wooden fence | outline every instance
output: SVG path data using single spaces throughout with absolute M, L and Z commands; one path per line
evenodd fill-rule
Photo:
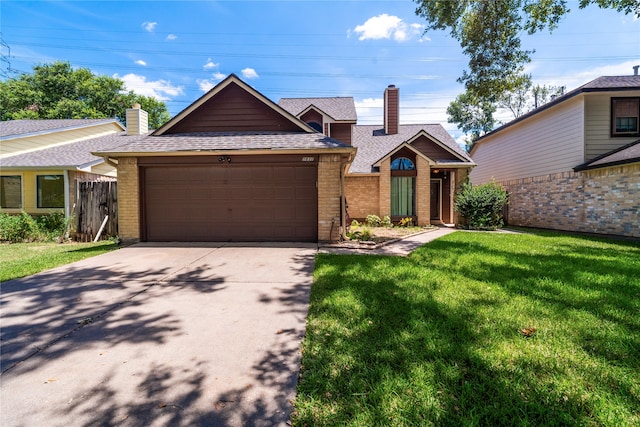
M 77 194 L 75 210 L 75 240 L 84 241 L 90 241 L 94 239 L 100 228 L 106 216 L 108 216 L 108 220 L 100 236 L 101 239 L 117 236 L 118 232 L 117 215 L 117 182 L 113 181 L 91 181 L 83 182 L 77 182 Z

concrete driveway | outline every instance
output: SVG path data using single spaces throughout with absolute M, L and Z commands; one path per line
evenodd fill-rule
M 235 245 L 163 245 L 139 244 L 19 280 L 2 283 L 0 299 L 1 343 L 0 426 L 45 426 L 195 426 L 286 425 L 291 412 L 300 360 L 299 344 L 304 334 L 316 245 L 254 247 Z

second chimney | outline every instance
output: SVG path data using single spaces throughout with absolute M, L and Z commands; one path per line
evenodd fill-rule
M 396 85 L 390 85 L 385 89 L 384 96 L 384 129 L 386 134 L 397 134 L 399 126 L 399 89 L 394 86 Z
M 148 113 L 144 110 L 142 110 L 140 104 L 134 103 L 132 108 L 126 110 L 126 121 L 127 135 L 143 135 L 148 133 Z

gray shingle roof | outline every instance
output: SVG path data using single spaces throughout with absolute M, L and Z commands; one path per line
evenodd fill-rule
M 25 135 L 43 133 L 56 130 L 75 128 L 88 126 L 102 123 L 119 122 L 115 119 L 110 118 L 108 119 L 62 119 L 40 120 L 20 120 L 0 121 L 0 138 L 13 137 Z
M 283 98 L 279 100 L 278 105 L 290 113 L 297 116 L 311 105 L 328 115 L 336 121 L 357 121 L 357 116 L 353 97 L 323 97 L 321 98 Z
M 640 75 L 628 75 L 624 76 L 602 76 L 595 79 L 578 88 L 578 90 L 583 89 L 626 89 L 631 88 L 640 89 Z
M 318 133 L 258 132 L 215 132 L 211 133 L 201 133 L 173 134 L 157 136 L 145 136 L 105 150 L 93 150 L 103 153 L 162 153 L 188 151 L 250 150 L 273 149 L 315 149 L 348 148 L 349 146 L 337 140 Z
M 640 139 L 631 143 L 597 157 L 588 162 L 585 163 L 574 168 L 575 171 L 585 170 L 631 163 L 640 162 Z
M 398 134 L 386 135 L 381 125 L 358 125 L 353 127 L 353 133 L 352 144 L 359 149 L 356 156 L 350 168 L 350 173 L 370 173 L 374 171 L 372 165 L 402 144 L 415 136 L 422 131 L 426 133 L 454 151 L 462 157 L 472 163 L 472 161 L 466 152 L 460 147 L 446 130 L 440 124 L 416 124 L 414 125 L 400 125 Z
M 40 150 L 3 158 L 0 163 L 4 167 L 77 167 L 102 159 L 91 154 L 92 152 L 104 150 L 108 150 L 134 140 L 142 138 L 142 136 L 126 136 L 124 131 L 115 134 L 47 148 Z

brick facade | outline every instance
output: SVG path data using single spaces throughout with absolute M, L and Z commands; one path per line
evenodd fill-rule
M 378 214 L 379 210 L 379 176 L 375 175 L 362 176 L 352 175 L 348 175 L 345 180 L 345 192 L 349 208 L 348 211 L 350 217 L 356 219 L 363 219 L 370 214 Z
M 341 216 L 340 212 L 341 200 L 341 174 L 340 170 L 344 163 L 339 155 L 329 154 L 319 156 L 318 171 L 318 241 L 335 241 L 339 239 L 340 235 L 340 220 Z
M 524 179 L 506 181 L 499 183 L 511 194 L 508 210 L 508 223 L 512 225 L 634 237 L 640 237 L 640 163 L 578 172 L 566 172 Z
M 379 195 L 378 199 L 379 203 L 379 211 L 378 216 L 382 217 L 387 216 L 391 216 L 391 180 L 390 165 L 391 161 L 390 157 L 388 157 L 380 162 L 379 172 L 380 170 L 379 181 Z
M 417 221 L 419 226 L 424 226 L 429 225 L 431 216 L 430 213 L 430 192 L 431 174 L 429 162 L 421 156 L 416 156 L 416 163 L 417 174 L 415 182 L 416 201 L 415 199 Z
M 118 225 L 120 238 L 125 241 L 140 241 L 140 201 L 139 172 L 137 158 L 133 157 L 124 157 L 119 159 L 118 168 Z

